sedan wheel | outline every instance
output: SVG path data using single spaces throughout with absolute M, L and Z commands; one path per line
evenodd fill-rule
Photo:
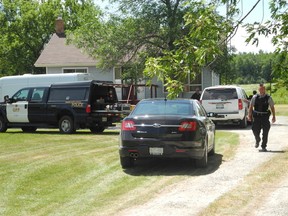
M 120 163 L 123 169 L 130 168 L 134 166 L 134 159 L 130 157 L 120 157 Z
M 215 154 L 215 133 L 214 136 L 213 141 L 212 148 L 208 154 L 208 156 L 211 156 Z
M 206 168 L 208 163 L 208 155 L 207 144 L 207 140 L 205 144 L 204 154 L 202 158 L 200 159 L 198 159 L 194 162 L 196 162 L 196 167 L 199 168 Z

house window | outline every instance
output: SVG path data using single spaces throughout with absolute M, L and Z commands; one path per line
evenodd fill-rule
M 121 68 L 119 67 L 114 67 L 114 80 L 121 80 Z
M 63 73 L 88 73 L 88 68 L 63 68 Z
M 195 77 L 191 75 L 188 78 L 188 83 L 190 92 L 191 91 L 195 91 L 197 87 L 198 88 L 201 90 L 202 90 L 202 73 L 197 73 Z

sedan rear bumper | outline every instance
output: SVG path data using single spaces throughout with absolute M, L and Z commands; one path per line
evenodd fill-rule
M 204 143 L 187 141 L 183 142 L 183 141 L 178 142 L 172 141 L 166 142 L 156 141 L 147 143 L 143 143 L 135 145 L 134 146 L 132 142 L 128 141 L 121 144 L 124 144 L 120 146 L 119 153 L 121 157 L 131 157 L 136 159 L 139 158 L 164 157 L 162 158 L 184 158 L 201 159 L 204 155 L 205 150 L 204 147 Z

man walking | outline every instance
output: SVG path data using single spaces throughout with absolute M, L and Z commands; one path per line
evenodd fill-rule
M 260 84 L 258 89 L 259 93 L 259 94 L 254 95 L 251 100 L 248 115 L 248 120 L 252 121 L 252 114 L 253 116 L 252 130 L 256 141 L 255 146 L 255 148 L 258 148 L 261 140 L 260 135 L 261 129 L 263 130 L 262 133 L 262 144 L 261 142 L 262 151 L 266 152 L 267 151 L 266 146 L 267 148 L 268 135 L 270 128 L 270 123 L 269 118 L 272 111 L 272 123 L 276 122 L 274 103 L 272 97 L 267 94 L 266 95 L 266 90 L 264 84 Z M 269 109 L 270 106 L 270 111 Z

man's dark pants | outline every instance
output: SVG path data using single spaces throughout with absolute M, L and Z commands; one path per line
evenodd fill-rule
M 263 130 L 262 135 L 262 142 L 261 146 L 262 148 L 266 148 L 267 147 L 268 135 L 270 129 L 270 125 L 269 116 L 271 115 L 262 115 L 256 116 L 258 115 L 253 115 L 253 119 L 252 130 L 256 140 L 256 142 L 260 142 L 260 135 L 261 129 Z

